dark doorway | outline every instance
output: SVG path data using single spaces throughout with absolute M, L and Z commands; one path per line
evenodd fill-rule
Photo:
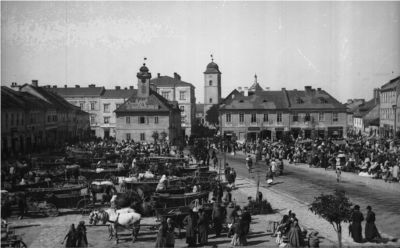
M 105 129 L 104 132 L 104 138 L 106 139 L 110 137 L 110 130 L 109 129 Z
M 271 131 L 269 130 L 264 130 L 260 132 L 260 135 L 261 139 L 271 139 Z

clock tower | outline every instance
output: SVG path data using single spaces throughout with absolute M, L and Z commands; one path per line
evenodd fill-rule
M 150 93 L 150 85 L 151 73 L 150 73 L 148 68 L 147 68 L 145 63 L 143 63 L 143 65 L 140 69 L 140 70 L 137 74 L 138 81 L 137 90 L 137 97 L 140 98 L 148 98 Z
M 220 104 L 221 100 L 221 73 L 217 64 L 213 62 L 213 55 L 211 55 L 212 62 L 207 65 L 206 70 L 204 73 L 204 116 L 206 116 L 206 113 L 211 106 L 215 104 Z

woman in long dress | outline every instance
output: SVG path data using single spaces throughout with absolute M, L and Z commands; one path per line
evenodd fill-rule
M 66 242 L 65 247 L 67 248 L 72 247 L 76 247 L 76 232 L 75 225 L 73 224 L 71 224 L 70 228 L 67 234 L 61 244 L 63 244 L 66 239 Z
M 375 214 L 372 210 L 371 206 L 367 206 L 367 212 L 368 210 L 366 217 L 365 233 L 365 237 L 368 242 L 372 242 L 374 239 L 379 238 L 381 237 L 375 224 Z
M 165 219 L 163 219 L 161 223 L 161 225 L 158 231 L 157 237 L 156 240 L 155 248 L 162 248 L 166 247 L 167 229 L 167 223 Z
M 171 218 L 168 218 L 167 221 L 167 230 L 166 243 L 166 247 L 174 247 L 175 243 L 175 234 L 174 232 L 175 228 L 175 224 Z
M 350 229 L 351 235 L 354 241 L 358 243 L 361 243 L 362 241 L 362 228 L 361 223 L 364 219 L 363 215 L 360 211 L 360 208 L 357 204 L 354 208 L 351 218 L 351 224 Z
M 197 219 L 195 215 L 192 210 L 191 210 L 189 215 L 184 218 L 183 223 L 185 225 L 186 233 L 186 243 L 187 243 L 189 247 L 194 247 L 196 244 L 196 231 Z
M 202 208 L 200 208 L 199 211 L 198 226 L 198 243 L 202 246 L 206 245 L 208 242 L 208 229 L 209 223 L 208 218 Z
M 88 245 L 87 237 L 86 234 L 86 230 L 85 223 L 84 221 L 80 221 L 78 226 L 77 229 L 77 246 L 75 247 L 87 247 Z

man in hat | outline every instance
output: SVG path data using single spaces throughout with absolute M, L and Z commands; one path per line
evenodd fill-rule
M 216 237 L 218 237 L 221 235 L 222 227 L 222 223 L 224 216 L 224 214 L 221 206 L 219 201 L 215 202 L 214 202 L 213 206 L 212 215 L 212 219 L 214 228 L 216 233 Z
M 250 154 L 249 154 L 246 159 L 246 165 L 248 169 L 249 175 L 252 173 L 252 168 L 253 164 L 252 159 Z
M 227 224 L 229 229 L 227 235 L 228 239 L 232 235 L 234 231 L 233 226 L 234 228 L 234 223 L 235 223 L 238 216 L 237 213 L 235 206 L 233 202 L 230 202 L 227 207 L 227 211 L 226 209 L 227 215 Z

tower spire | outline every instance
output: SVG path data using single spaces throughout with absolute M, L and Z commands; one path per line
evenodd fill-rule
M 257 83 L 257 74 L 255 74 L 254 78 L 255 76 L 255 83 Z
M 213 54 L 210 55 L 212 61 L 213 63 Z

